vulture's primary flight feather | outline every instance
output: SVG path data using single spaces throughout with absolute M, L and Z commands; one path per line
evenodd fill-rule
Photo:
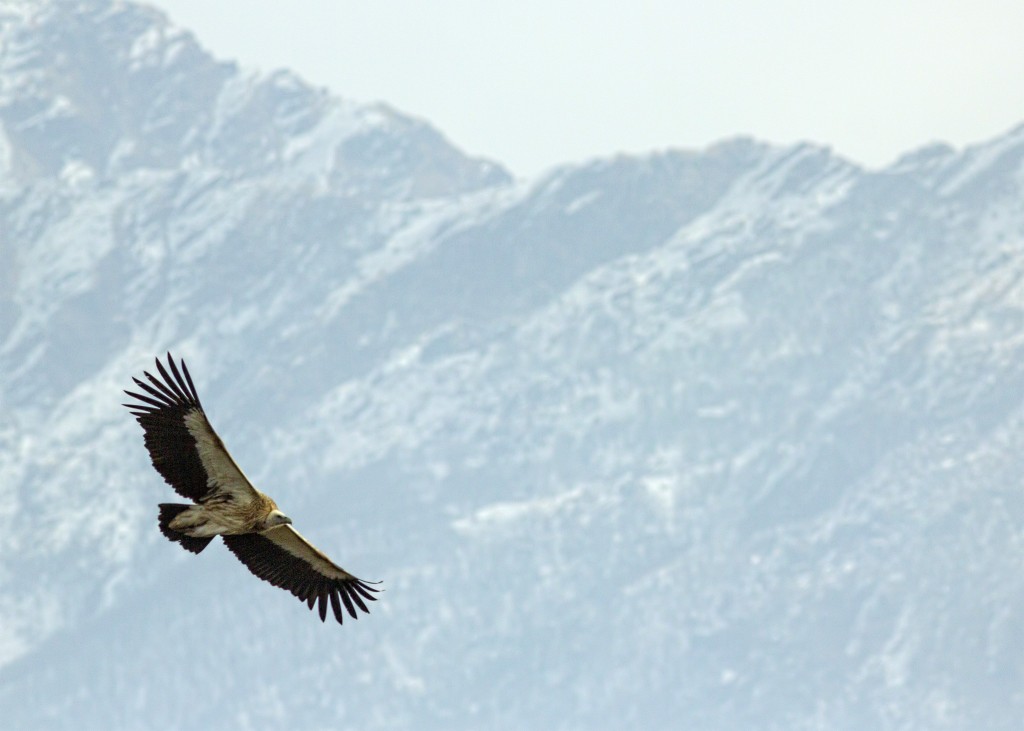
M 160 504 L 158 524 L 163 535 L 195 554 L 203 550 L 215 536 L 220 535 L 231 552 L 256 576 L 286 590 L 307 603 L 311 610 L 316 604 L 322 621 L 326 618 L 329 604 L 338 623 L 343 623 L 343 607 L 353 619 L 358 617 L 357 609 L 368 613 L 366 601 L 374 601 L 378 590 L 342 569 L 298 533 L 272 499 L 257 490 L 240 470 L 207 419 L 184 360 L 178 365 L 168 352 L 166 367 L 156 358 L 157 377 L 144 371 L 145 380 L 132 378 L 139 391 L 124 391 L 137 402 L 126 404 L 144 430 L 144 440 L 155 468 L 178 494 L 192 502 L 188 504 Z

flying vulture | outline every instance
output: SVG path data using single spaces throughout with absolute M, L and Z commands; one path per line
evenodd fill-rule
M 219 534 L 228 548 L 253 574 L 307 602 L 310 609 L 317 603 L 321 620 L 325 620 L 329 603 L 339 624 L 343 622 L 342 604 L 352 618 L 358 618 L 356 608 L 368 613 L 366 601 L 373 601 L 376 590 L 340 567 L 293 529 L 292 520 L 282 512 L 271 498 L 257 490 L 240 470 L 207 419 L 184 361 L 178 367 L 169 352 L 167 356 L 169 370 L 156 358 L 160 379 L 145 371 L 147 382 L 132 378 L 142 393 L 124 391 L 138 403 L 126 404 L 144 430 L 144 440 L 154 466 L 172 488 L 193 504 L 160 504 L 158 523 L 163 535 L 197 555 Z

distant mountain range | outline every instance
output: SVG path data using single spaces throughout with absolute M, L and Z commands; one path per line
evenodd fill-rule
M 0 2 L 0 715 L 9 729 L 851 729 L 1021 729 L 1024 715 L 1024 127 L 965 151 L 939 146 L 913 152 L 883 170 L 867 171 L 818 147 L 729 140 L 705 150 L 615 157 L 516 181 L 496 163 L 467 157 L 429 125 L 386 107 L 348 103 L 285 72 L 259 74 L 216 60 L 156 10 L 113 0 Z M 211 420 L 251 480 L 274 497 L 305 535 L 361 578 L 383 580 L 383 598 L 360 621 L 325 625 L 292 597 L 255 579 L 219 544 L 193 557 L 156 530 L 156 503 L 175 497 L 149 464 L 139 428 L 120 404 L 131 377 L 168 350 L 187 360 Z

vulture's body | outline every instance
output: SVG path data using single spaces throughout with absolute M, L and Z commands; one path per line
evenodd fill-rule
M 357 608 L 368 613 L 365 600 L 373 600 L 376 589 L 345 571 L 301 536 L 271 498 L 255 489 L 237 466 L 206 417 L 190 375 L 183 361 L 180 370 L 168 353 L 169 372 L 158 359 L 156 365 L 161 379 L 145 372 L 147 383 L 137 378 L 132 379 L 144 393 L 125 392 L 139 403 L 126 404 L 145 431 L 144 440 L 155 468 L 179 495 L 194 502 L 190 504 L 159 504 L 159 528 L 165 536 L 193 553 L 199 553 L 219 534 L 229 549 L 258 577 L 287 590 L 312 607 L 317 603 L 321 619 L 325 619 L 329 603 L 338 623 L 343 621 L 342 604 L 352 618 L 357 618 Z

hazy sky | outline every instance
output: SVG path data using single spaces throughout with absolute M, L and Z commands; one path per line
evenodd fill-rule
M 743 133 L 781 144 L 804 139 L 830 145 L 840 153 L 871 166 L 885 164 L 901 153 L 939 139 L 960 145 L 996 135 L 1024 120 L 1024 1 L 1020 0 L 665 0 L 517 0 L 508 3 L 461 0 L 157 0 L 175 22 L 193 31 L 213 54 L 266 70 L 285 66 L 349 99 L 386 102 L 402 111 L 429 120 L 463 150 L 498 160 L 520 175 L 531 175 L 552 165 L 605 155 L 671 147 L 701 147 L 725 137 Z

